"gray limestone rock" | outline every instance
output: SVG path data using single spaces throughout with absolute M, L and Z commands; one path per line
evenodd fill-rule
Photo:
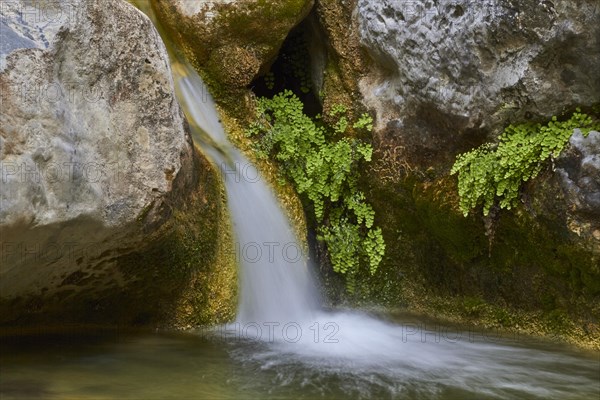
M 168 56 L 160 37 L 149 20 L 132 6 L 121 0 L 71 0 L 62 2 L 3 1 L 0 21 L 2 42 L 0 80 L 1 95 L 0 138 L 1 171 L 0 202 L 1 263 L 0 270 L 0 302 L 11 305 L 14 317 L 31 296 L 44 303 L 35 312 L 43 312 L 46 303 L 68 304 L 82 292 L 87 300 L 93 300 L 108 290 L 126 290 L 130 283 L 141 278 L 132 273 L 127 276 L 119 266 L 120 257 L 151 245 L 183 193 L 194 190 L 196 156 L 180 108 L 175 98 Z M 169 270 L 173 265 L 147 265 Z M 3 313 L 0 323 L 12 318 Z

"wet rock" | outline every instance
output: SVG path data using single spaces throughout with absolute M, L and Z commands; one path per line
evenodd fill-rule
M 570 140 L 570 145 L 561 155 L 556 162 L 556 172 L 560 177 L 560 185 L 566 194 L 568 202 L 568 211 L 570 218 L 570 229 L 579 234 L 586 233 L 597 241 L 597 251 L 600 255 L 600 237 L 597 233 L 600 229 L 600 132 L 594 131 L 590 132 L 586 138 L 577 130 Z

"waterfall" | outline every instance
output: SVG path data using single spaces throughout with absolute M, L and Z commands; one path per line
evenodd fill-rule
M 283 386 L 296 381 L 301 386 L 327 387 L 334 382 L 347 392 L 370 398 L 386 392 L 392 397 L 439 398 L 437 396 L 463 398 L 463 394 L 478 393 L 490 398 L 507 398 L 517 394 L 537 398 L 563 397 L 584 387 L 587 392 L 595 391 L 596 383 L 589 372 L 598 370 L 591 362 L 576 361 L 589 373 L 585 377 L 571 371 L 575 361 L 563 360 L 551 351 L 531 350 L 517 342 L 491 337 L 485 332 L 453 330 L 436 324 L 408 323 L 400 325 L 354 311 L 342 312 L 319 311 L 319 297 L 305 255 L 275 197 L 254 166 L 228 141 L 209 92 L 197 73 L 174 49 L 163 35 L 171 61 L 177 97 L 189 123 L 194 140 L 220 169 L 226 188 L 229 209 L 235 234 L 234 250 L 240 269 L 240 294 L 237 321 L 224 327 L 234 329 L 234 339 L 241 338 L 244 346 L 237 346 L 237 340 L 228 341 L 230 357 L 249 367 L 243 370 L 275 371 Z M 153 16 L 147 1 L 131 1 L 151 18 L 161 34 L 162 29 Z M 530 367 L 532 359 L 536 359 L 537 375 L 533 375 Z M 555 367 L 564 361 L 569 371 L 564 373 Z M 365 387 L 376 387 L 376 392 L 365 391 Z
M 175 73 L 175 83 L 178 100 L 182 105 L 192 131 L 194 139 L 219 167 L 225 183 L 229 209 L 235 233 L 234 252 L 240 267 L 240 294 L 237 321 L 246 324 L 253 323 L 262 324 L 266 322 L 300 322 L 310 320 L 316 310 L 318 293 L 314 284 L 303 249 L 273 194 L 256 168 L 230 144 L 220 122 L 212 99 L 205 85 L 192 67 L 179 61 Z
M 256 168 L 229 142 L 222 126 L 213 100 L 205 84 L 191 65 L 172 47 L 147 1 L 131 1 L 151 19 L 162 37 L 171 60 L 176 96 L 188 121 L 194 141 L 212 160 L 221 171 L 225 184 L 229 209 L 235 236 L 234 253 L 239 265 L 240 292 L 237 319 L 239 323 L 260 325 L 273 322 L 284 324 L 290 322 L 297 323 L 308 322 L 313 317 L 319 303 L 317 290 L 308 266 L 307 258 L 287 219 L 270 189 Z

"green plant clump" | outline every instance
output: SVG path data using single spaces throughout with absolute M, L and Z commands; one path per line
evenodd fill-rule
M 492 206 L 497 203 L 502 209 L 510 209 L 517 203 L 521 183 L 536 177 L 540 172 L 548 159 L 557 157 L 569 141 L 574 129 L 579 128 L 585 137 L 593 129 L 599 129 L 594 123 L 591 117 L 578 110 L 568 120 L 558 121 L 556 116 L 546 125 L 529 123 L 508 126 L 500 136 L 498 145 L 485 144 L 469 152 L 459 155 L 451 170 L 451 175 L 458 174 L 458 188 L 460 199 L 460 209 L 466 217 L 470 210 L 483 204 L 483 214 L 487 216 Z
M 346 118 L 347 109 L 342 106 L 335 106 L 329 114 L 338 120 L 332 128 L 326 128 L 318 115 L 314 120 L 304 114 L 302 102 L 290 91 L 285 91 L 271 98 L 259 98 L 257 109 L 257 120 L 247 129 L 247 136 L 260 136 L 256 149 L 259 157 L 272 157 L 277 161 L 284 176 L 293 182 L 298 193 L 306 197 L 313 209 L 318 226 L 319 239 L 324 240 L 327 245 L 334 271 L 345 275 L 348 291 L 353 292 L 356 284 L 355 277 L 361 265 L 367 264 L 371 274 L 375 272 L 384 255 L 385 247 L 381 229 L 374 226 L 375 211 L 365 200 L 365 195 L 357 188 L 358 170 L 361 161 L 371 161 L 372 147 L 360 140 L 343 136 L 352 123 Z M 351 126 L 356 130 L 372 130 L 372 118 L 365 114 Z

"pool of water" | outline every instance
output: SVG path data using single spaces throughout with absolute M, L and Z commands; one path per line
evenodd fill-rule
M 397 317 L 389 322 L 363 315 L 337 313 L 308 325 L 294 324 L 262 327 L 262 337 L 257 341 L 259 329 L 254 325 L 222 327 L 183 333 L 106 331 L 100 332 L 70 332 L 0 337 L 0 399 L 346 399 L 350 398 L 401 399 L 600 399 L 600 353 L 577 350 L 567 346 L 520 337 L 500 337 L 494 333 L 455 329 L 435 323 Z

